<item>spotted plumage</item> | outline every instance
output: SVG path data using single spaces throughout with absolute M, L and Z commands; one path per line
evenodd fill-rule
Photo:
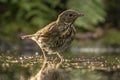
M 33 40 L 39 45 L 43 52 L 44 57 L 46 60 L 46 58 L 45 54 L 48 53 L 48 54 L 52 54 L 56 53 L 61 59 L 62 61 L 62 56 L 60 56 L 60 54 L 58 53 L 60 53 L 67 49 L 71 43 L 74 38 L 75 34 L 76 31 L 74 26 L 73 24 L 76 19 L 81 16 L 83 16 L 83 14 L 81 13 L 79 13 L 73 10 L 67 10 L 63 12 L 58 16 L 57 20 L 49 24 L 40 30 L 35 33 L 36 34 L 22 36 L 22 39 L 28 38 Z

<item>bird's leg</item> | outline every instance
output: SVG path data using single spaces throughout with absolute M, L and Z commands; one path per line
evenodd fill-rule
M 47 62 L 47 58 L 45 54 L 46 54 L 46 51 L 43 49 L 41 49 L 43 54 L 44 62 Z
M 63 57 L 57 52 L 58 57 L 62 60 L 59 62 L 63 62 Z
M 41 72 L 45 70 L 46 64 L 48 62 L 44 61 L 40 71 L 41 71 Z

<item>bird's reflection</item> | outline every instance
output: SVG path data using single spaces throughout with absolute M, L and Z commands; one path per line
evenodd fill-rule
M 62 66 L 63 61 L 58 62 L 54 60 L 52 61 L 46 61 L 48 62 L 44 61 L 42 66 L 39 72 L 34 76 L 29 80 L 70 80 L 70 78 L 68 72 L 63 69 L 61 69 L 61 64 Z

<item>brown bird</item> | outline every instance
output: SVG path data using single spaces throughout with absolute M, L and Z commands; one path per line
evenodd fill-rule
M 58 17 L 56 21 L 54 21 L 43 28 L 35 33 L 36 34 L 21 36 L 22 39 L 26 39 L 26 38 L 34 40 L 40 47 L 43 53 L 44 59 L 47 60 L 46 55 L 45 57 L 46 53 L 51 54 L 57 54 L 58 56 L 61 60 L 62 62 L 63 58 L 59 53 L 60 53 L 67 49 L 71 43 L 74 38 L 75 34 L 76 31 L 74 26 L 73 25 L 74 21 L 79 17 L 84 15 L 83 13 L 79 13 L 73 10 L 69 9 L 70 10 L 66 10 L 61 13 Z

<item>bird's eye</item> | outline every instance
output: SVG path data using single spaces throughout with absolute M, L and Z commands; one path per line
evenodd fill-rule
M 74 16 L 71 14 L 69 14 L 69 17 Z

